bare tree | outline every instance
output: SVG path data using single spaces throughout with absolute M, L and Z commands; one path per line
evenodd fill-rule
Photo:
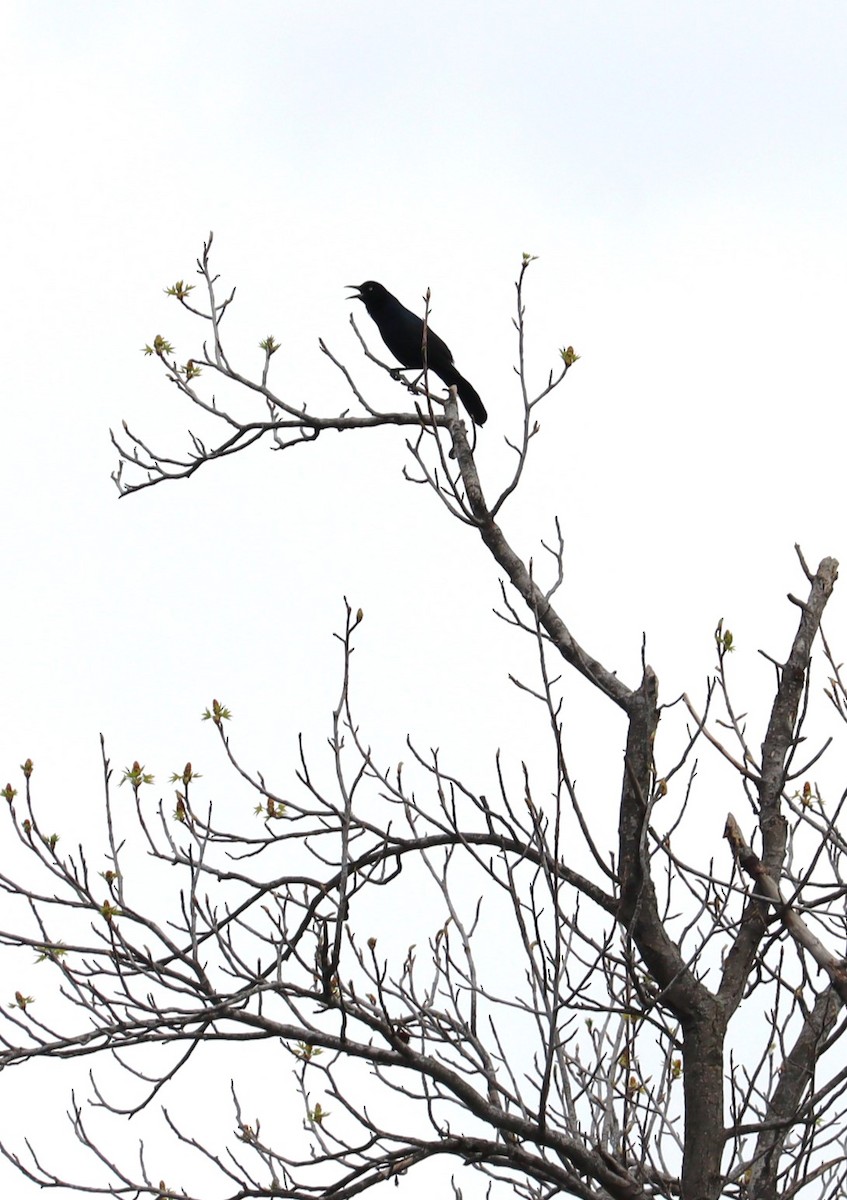
M 3 1152 L 38 1184 L 117 1196 L 352 1197 L 388 1180 L 425 1173 L 429 1161 L 469 1166 L 492 1196 L 507 1187 L 530 1200 L 556 1195 L 624 1200 L 843 1196 L 847 1190 L 847 1069 L 837 1047 L 846 1024 L 844 841 L 836 827 L 847 791 L 829 813 L 809 774 L 829 744 L 805 750 L 815 641 L 828 665 L 825 695 L 847 721 L 847 689 L 820 626 L 838 571 L 832 558 L 811 570 L 797 551 L 807 589 L 793 640 L 774 667 L 772 706 L 762 747 L 753 746 L 732 697 L 728 668 L 733 636 L 721 623 L 715 633 L 717 666 L 702 698 L 659 705 L 657 678 L 645 660 L 637 683 L 627 684 L 578 643 L 555 604 L 563 575 L 563 538 L 550 543 L 547 587 L 508 542 L 497 518 L 521 481 L 538 428 L 535 411 L 577 360 L 569 347 L 539 395 L 529 393 L 524 365 L 524 259 L 517 284 L 517 371 L 523 402 L 522 435 L 511 443 L 514 471 L 494 499 L 488 499 L 453 389 L 445 401 L 373 356 L 357 332 L 364 353 L 410 390 L 414 406 L 383 413 L 369 403 L 347 367 L 321 343 L 352 394 L 355 409 L 320 417 L 275 395 L 268 380 L 277 342 L 266 338 L 261 379 L 248 379 L 230 365 L 220 331 L 235 294 L 219 299 L 210 265 L 211 236 L 198 263 L 204 306 L 182 280 L 169 291 L 210 328 L 203 350 L 182 366 L 163 337 L 149 347 L 179 391 L 222 435 L 212 444 L 194 434 L 183 457 L 160 454 L 127 429 L 113 439 L 122 460 L 114 478 L 122 495 L 179 477 L 267 438 L 277 450 L 314 441 L 322 431 L 405 426 L 409 478 L 427 484 L 449 515 L 477 533 L 503 573 L 501 616 L 537 650 L 537 679 L 514 682 L 529 693 L 556 752 L 555 794 L 539 796 L 528 768 L 516 794 L 498 757 L 498 792 L 491 796 L 410 739 L 406 765 L 385 766 L 351 710 L 351 651 L 363 616 L 349 607 L 339 636 L 341 677 L 325 765 L 301 759 L 296 778 L 279 787 L 243 766 L 227 732 L 228 709 L 215 700 L 206 714 L 235 773 L 264 821 L 219 823 L 190 764 L 174 779 L 176 803 L 148 807 L 144 766 L 134 763 L 121 776 L 135 797 L 132 825 L 113 802 L 113 772 L 103 749 L 105 873 L 91 872 L 92 847 L 65 856 L 39 820 L 29 761 L 20 788 L 6 787 L 16 871 L 0 877 L 17 920 L 0 941 L 35 953 L 54 974 L 51 1003 L 18 993 L 3 1011 L 2 1064 L 10 1068 L 43 1059 L 102 1057 L 126 1075 L 126 1092 L 92 1078 L 89 1100 L 71 1102 L 71 1127 L 98 1164 L 98 1182 L 79 1182 L 33 1142 Z M 254 1041 L 302 1099 L 302 1128 L 277 1137 L 244 1110 L 238 1081 L 221 1101 L 232 1105 L 234 1133 L 225 1147 L 164 1106 L 162 1119 L 173 1138 L 213 1173 L 214 1185 L 159 1179 L 146 1150 L 128 1167 L 101 1126 L 158 1105 L 189 1061 L 215 1044 L 242 1045 L 244 1074 L 257 1070 Z M 616 846 L 604 844 L 567 768 L 560 693 L 574 671 L 625 717 Z M 675 849 L 693 815 L 696 744 L 715 762 L 722 798 L 732 788 L 743 815 L 726 815 L 726 842 L 685 858 Z M 244 423 L 202 389 L 211 374 L 254 394 L 263 418 Z M 390 911 L 405 911 L 412 944 L 399 944 Z

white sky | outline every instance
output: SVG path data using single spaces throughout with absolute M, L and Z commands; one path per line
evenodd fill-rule
M 228 336 L 242 369 L 259 371 L 258 339 L 273 331 L 284 346 L 274 362 L 279 391 L 329 415 L 347 404 L 343 382 L 316 347 L 320 335 L 379 401 L 393 398 L 387 381 L 357 355 L 343 285 L 375 277 L 411 306 L 431 286 L 434 324 L 490 410 L 478 461 L 492 493 L 506 466 L 502 437 L 518 430 L 512 285 L 524 250 L 540 255 L 528 278 L 530 368 L 539 383 L 569 342 L 583 357 L 547 407 L 525 488 L 503 520 L 518 549 L 537 560 L 559 514 L 567 542 L 563 615 L 594 656 L 636 683 L 642 630 L 665 697 L 703 688 L 717 619 L 725 616 L 739 643 L 738 670 L 752 694 L 770 678 L 756 648 L 784 654 L 797 619 L 783 594 L 804 589 L 791 546 L 798 540 L 814 565 L 825 553 L 847 558 L 843 471 L 845 268 L 847 264 L 847 10 L 842 3 L 427 3 L 11 3 L 0 14 L 0 195 L 3 629 L 0 777 L 17 782 L 24 757 L 37 761 L 36 794 L 70 848 L 92 830 L 99 799 L 99 731 L 118 767 L 139 758 L 161 781 L 191 758 L 223 805 L 229 780 L 201 711 L 215 695 L 234 708 L 236 747 L 283 789 L 301 728 L 319 755 L 339 685 L 337 643 L 344 594 L 365 610 L 355 679 L 362 721 L 386 761 L 401 757 L 405 732 L 443 747 L 457 769 L 487 773 L 498 744 L 518 765 L 530 712 L 505 679 L 532 660 L 496 619 L 497 577 L 476 538 L 450 523 L 430 493 L 403 483 L 404 435 L 330 437 L 288 456 L 258 450 L 118 503 L 107 429 L 123 420 L 165 449 L 182 450 L 192 417 L 138 349 L 163 332 L 187 359 L 201 336 L 161 290 L 191 270 L 210 228 L 223 283 L 239 285 Z M 611 716 L 609 769 L 582 733 L 607 715 L 580 683 L 568 688 L 576 776 L 617 780 L 621 725 Z M 41 978 L 0 970 L 0 1003 L 17 988 L 36 993 Z M 725 803 L 706 819 L 708 854 L 720 855 Z M 25 1074 L 8 1073 L 0 1098 L 31 1099 Z M 836 594 L 828 629 L 845 646 L 845 598 Z

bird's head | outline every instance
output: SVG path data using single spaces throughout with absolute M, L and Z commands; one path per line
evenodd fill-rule
M 388 295 L 387 291 L 380 283 L 370 280 L 358 285 L 345 285 L 354 289 L 358 294 L 347 298 L 349 299 L 360 300 L 365 304 L 366 308 L 377 307 L 381 304 Z

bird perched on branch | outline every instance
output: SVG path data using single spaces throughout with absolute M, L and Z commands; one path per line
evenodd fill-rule
M 349 298 L 361 300 L 375 323 L 386 346 L 405 368 L 424 370 L 423 344 L 424 321 L 406 308 L 380 282 L 368 281 L 360 285 L 346 285 L 355 289 L 359 294 Z M 427 325 L 426 332 L 426 348 L 427 368 L 448 386 L 456 386 L 459 398 L 475 423 L 481 426 L 487 420 L 487 412 L 476 390 L 455 368 L 452 353 L 444 342 Z

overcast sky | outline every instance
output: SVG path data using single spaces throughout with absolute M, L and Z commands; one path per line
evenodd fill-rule
M 162 289 L 191 275 L 204 238 L 214 229 L 217 270 L 239 296 L 228 317 L 233 354 L 244 374 L 260 371 L 259 338 L 276 334 L 275 384 L 285 397 L 328 415 L 347 405 L 343 381 L 317 349 L 322 336 L 379 403 L 407 402 L 357 350 L 344 285 L 375 277 L 412 307 L 432 288 L 432 321 L 490 410 L 477 455 L 485 484 L 493 493 L 509 462 L 502 440 L 520 427 L 513 326 L 514 281 L 524 250 L 539 256 L 527 280 L 530 371 L 539 385 L 567 343 L 583 356 L 545 409 L 527 481 L 503 523 L 519 551 L 540 563 L 558 513 L 567 545 L 562 613 L 593 655 L 636 684 L 642 632 L 665 698 L 703 688 L 717 619 L 725 617 L 739 640 L 738 669 L 754 700 L 769 671 L 756 649 L 783 654 L 797 619 L 784 594 L 805 587 L 791 547 L 799 541 L 810 561 L 847 554 L 843 474 L 845 275 L 847 257 L 847 10 L 842 3 L 426 3 L 96 3 L 7 1 L 0 15 L 2 354 L 2 702 L 0 776 L 17 783 L 24 758 L 36 760 L 37 797 L 71 847 L 96 826 L 100 731 L 117 766 L 139 759 L 162 781 L 191 758 L 223 797 L 227 777 L 202 711 L 215 695 L 234 708 L 237 748 L 284 789 L 301 729 L 319 754 L 337 692 L 343 595 L 365 610 L 355 679 L 362 720 L 386 762 L 400 757 L 408 730 L 483 781 L 498 745 L 518 764 L 527 710 L 506 679 L 531 661 L 494 615 L 499 579 L 477 538 L 451 522 L 430 493 L 403 482 L 404 435 L 398 431 L 330 438 L 286 456 L 261 447 L 181 482 L 118 501 L 108 429 L 124 420 L 166 450 L 182 450 L 194 419 L 140 348 L 161 332 L 185 360 L 203 336 Z M 568 691 L 574 724 L 606 715 L 577 683 Z M 832 641 L 847 646 L 845 597 L 837 592 L 828 620 Z M 0 967 L 0 1003 L 38 978 Z M 5 1096 L 28 1097 L 26 1074 L 8 1073 Z M 724 807 L 706 828 L 718 855 Z

